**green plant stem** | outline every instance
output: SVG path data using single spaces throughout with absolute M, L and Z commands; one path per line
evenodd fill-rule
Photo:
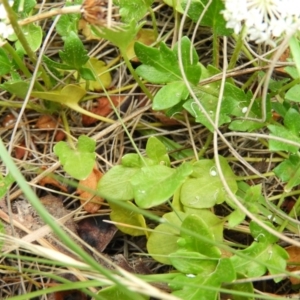
M 156 18 L 154 13 L 151 7 L 151 5 L 148 9 L 149 13 L 151 17 L 152 23 L 154 34 L 155 40 L 157 40 L 158 35 L 158 31 Z
M 17 108 L 21 108 L 25 105 L 23 103 L 19 102 L 19 103 L 11 101 L 0 101 L 0 107 Z M 31 109 L 44 114 L 48 112 L 48 110 L 43 108 L 38 105 L 31 103 L 27 103 L 26 108 L 27 109 Z
M 143 156 L 138 148 L 135 143 L 131 135 L 123 121 L 119 113 L 111 99 L 109 93 L 107 92 L 100 79 L 99 76 L 96 75 L 96 71 L 93 67 L 93 66 L 89 61 L 89 66 L 93 72 L 96 79 L 100 86 L 101 84 L 103 91 L 104 91 L 107 98 L 108 99 L 113 110 L 121 124 L 124 130 L 133 146 L 137 154 L 138 154 L 145 165 L 145 166 L 147 165 L 145 160 Z
M 204 146 L 203 146 L 198 154 L 198 159 L 200 159 L 204 155 L 212 141 L 213 137 L 213 133 L 209 133 L 205 142 Z
M 244 90 L 248 89 L 250 86 L 254 81 L 255 80 L 256 80 L 258 74 L 256 73 L 258 72 L 254 72 L 249 78 L 242 86 L 241 89 Z
M 139 77 L 133 68 L 129 59 L 126 52 L 127 49 L 124 49 L 120 48 L 121 55 L 122 55 L 126 65 L 129 70 L 131 74 L 138 84 L 142 90 L 150 100 L 153 100 L 153 96 L 143 82 Z
M 67 134 L 67 139 L 70 146 L 74 149 L 76 149 L 76 148 L 73 141 L 71 137 L 71 134 L 69 124 L 67 119 L 66 114 L 64 110 L 62 110 L 61 114 L 63 123 L 64 125 L 65 130 Z
M 30 47 L 26 38 L 19 24 L 18 23 L 16 14 L 10 6 L 8 2 L 8 0 L 3 0 L 2 3 L 3 4 L 6 11 L 11 24 L 18 39 L 28 56 L 32 63 L 35 65 L 37 61 L 37 58 L 35 54 Z M 41 71 L 41 75 L 44 81 L 47 88 L 51 88 L 51 82 L 46 72 L 42 66 L 40 66 L 39 69 Z
M 289 222 L 289 220 L 285 219 L 284 219 L 280 226 L 277 230 L 279 232 L 283 232 L 284 228 L 285 229 Z M 285 192 L 281 195 L 281 196 L 279 201 L 276 206 L 280 209 L 280 208 L 282 204 L 286 198 L 287 196 Z M 276 217 L 275 213 L 273 213 L 272 218 L 271 220 Z M 299 196 L 297 201 L 299 206 L 299 202 L 300 198 L 299 199 Z M 293 209 L 292 209 L 289 214 L 290 217 L 290 213 L 293 212 Z
M 297 191 L 293 191 L 285 194 L 286 197 L 295 196 L 300 194 L 300 190 L 295 190 Z M 277 196 L 273 196 L 267 199 L 270 201 L 275 201 L 281 198 L 281 195 L 275 195 Z
M 243 39 L 244 33 L 243 35 L 244 29 L 244 27 L 241 33 L 240 33 L 236 39 L 236 43 L 233 54 L 232 55 L 229 63 L 228 70 L 229 70 L 233 69 L 236 65 L 236 63 L 240 55 L 242 47 L 243 47 Z
M 240 181 L 250 180 L 257 179 L 261 179 L 261 177 L 257 175 L 251 175 L 247 176 L 237 176 L 236 175 L 235 180 Z M 266 177 L 270 177 L 275 175 L 274 172 L 266 172 L 268 173 L 263 173 L 262 176 Z
M 21 59 L 14 49 L 9 43 L 5 43 L 2 47 L 6 52 L 10 54 L 13 59 L 18 66 L 19 68 L 24 74 L 28 79 L 32 78 L 32 74 L 31 73 Z M 35 87 L 39 90 L 44 90 L 43 86 L 38 82 L 35 82 Z
M 281 158 L 276 158 L 278 157 L 272 158 L 263 158 L 247 157 L 243 157 L 244 160 L 248 162 L 273 162 L 271 163 L 276 162 L 281 162 L 285 159 Z M 226 160 L 229 161 L 241 161 L 238 158 L 234 157 L 226 157 Z
M 218 70 L 219 68 L 219 50 L 220 52 L 219 45 L 219 39 L 216 33 L 213 33 L 213 64 Z
M 73 251 L 86 263 L 93 269 L 98 272 L 102 274 L 112 281 L 130 297 L 134 295 L 122 284 L 107 270 L 99 264 L 88 254 L 78 245 L 72 240 L 66 232 L 62 229 L 58 223 L 53 221 L 53 217 L 49 214 L 36 195 L 30 187 L 23 176 L 18 168 L 17 168 L 5 147 L 1 138 L 0 139 L 0 155 L 3 161 L 18 184 L 22 190 L 26 198 L 35 209 L 44 222 L 50 226 L 53 231 L 64 243 L 68 247 Z M 142 300 L 143 298 L 135 294 L 137 300 Z

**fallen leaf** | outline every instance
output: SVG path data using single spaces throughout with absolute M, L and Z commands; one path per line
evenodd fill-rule
M 295 246 L 290 246 L 285 248 L 289 255 L 288 264 L 286 269 L 290 272 L 299 271 L 300 269 L 300 248 Z M 294 285 L 296 285 L 300 284 L 300 279 L 298 279 L 294 277 L 289 277 L 290 282 Z M 294 265 L 291 263 L 295 263 L 295 265 Z
M 55 292 L 54 295 L 54 299 L 57 300 L 86 300 L 87 298 L 87 296 L 80 291 L 78 290 L 69 290 L 67 291 L 63 291 Z
M 110 103 L 109 99 L 106 97 L 105 97 L 98 98 L 98 102 L 96 107 L 93 107 L 90 111 L 95 114 L 105 117 L 109 115 L 113 110 Z M 83 126 L 89 126 L 93 125 L 100 120 L 84 115 L 82 115 L 82 122 Z M 110 98 L 115 107 L 117 107 L 122 103 L 125 98 L 125 96 L 110 96 Z
M 43 186 L 47 185 L 51 185 L 58 188 L 60 190 L 66 193 L 68 193 L 68 191 L 67 187 L 66 187 L 53 177 L 50 175 L 43 177 L 39 182 L 40 185 Z M 41 168 L 44 170 L 46 170 L 46 168 Z
M 160 111 L 156 111 L 152 110 L 152 113 L 156 119 L 157 118 L 163 125 L 172 126 L 177 125 L 181 125 L 180 124 L 176 119 L 166 116 L 164 112 Z
M 81 238 L 83 240 L 88 244 L 100 252 L 103 252 L 107 246 L 111 241 L 115 234 L 118 230 L 115 225 L 108 223 L 102 221 L 108 218 L 105 216 L 98 216 L 94 217 L 87 218 L 82 220 L 77 223 L 77 230 L 78 234 Z
M 14 149 L 15 158 L 19 159 L 23 159 L 24 157 L 27 152 L 25 142 L 25 140 L 21 141 Z
M 11 126 L 15 123 L 16 119 L 14 115 L 12 114 L 8 114 L 3 118 L 2 122 L 2 126 L 4 127 L 8 127 Z
M 91 190 L 95 191 L 97 186 L 98 182 L 103 175 L 97 168 L 98 167 L 94 166 L 93 170 L 87 178 L 79 181 L 79 187 L 77 188 L 77 192 L 80 196 L 82 206 L 84 203 L 84 208 L 87 212 L 92 213 L 93 213 L 97 212 L 99 208 L 100 208 L 103 201 L 102 197 L 97 196 L 93 193 L 87 190 Z M 85 202 L 90 201 L 87 203 Z
M 57 120 L 55 120 L 52 116 L 48 115 L 41 115 L 38 119 L 35 125 L 36 128 L 43 129 L 53 129 L 57 127 Z
M 45 129 L 56 129 L 60 120 L 55 119 L 53 116 L 47 115 L 41 115 L 37 121 L 35 125 L 35 127 L 42 130 Z M 65 134 L 63 131 L 59 130 L 56 133 L 55 137 L 55 141 L 60 141 L 64 139 L 65 138 Z

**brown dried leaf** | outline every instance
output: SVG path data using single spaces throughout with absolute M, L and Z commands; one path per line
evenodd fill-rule
M 46 176 L 42 178 L 39 182 L 40 185 L 43 186 L 47 185 L 51 185 L 58 188 L 60 190 L 66 193 L 68 192 L 68 189 L 58 181 L 54 178 L 49 175 L 50 176 Z
M 289 256 L 288 262 L 289 264 L 286 269 L 290 272 L 292 272 L 300 270 L 300 248 L 295 246 L 290 246 L 284 249 L 288 252 Z M 290 282 L 294 285 L 296 285 L 300 284 L 300 280 L 294 277 L 289 277 Z M 290 263 L 295 263 L 295 265 L 293 265 Z
M 55 120 L 52 116 L 48 115 L 41 115 L 37 121 L 35 125 L 36 128 L 43 129 L 55 129 L 57 126 L 57 120 Z
M 77 226 L 78 226 L 77 230 L 78 234 L 81 238 L 83 240 L 88 244 L 96 249 L 100 252 L 103 252 L 107 246 L 111 241 L 117 231 L 117 229 L 115 225 L 104 222 L 105 217 L 101 216 L 96 216 L 98 217 L 93 217 L 84 219 L 78 222 Z
M 92 213 L 93 213 L 97 212 L 99 208 L 100 208 L 103 201 L 102 197 L 95 196 L 95 194 L 88 191 L 85 189 L 92 190 L 96 190 L 97 184 L 100 179 L 103 175 L 97 168 L 96 166 L 95 166 L 90 174 L 86 179 L 82 180 L 80 180 L 79 185 L 77 192 L 80 196 L 81 200 L 81 204 L 87 203 L 84 206 L 84 208 L 87 212 Z M 86 203 L 86 202 L 90 200 L 92 200 L 90 202 Z
M 55 119 L 53 116 L 47 115 L 41 115 L 37 121 L 35 125 L 35 127 L 41 129 L 41 130 L 46 129 L 55 129 L 60 121 Z M 65 134 L 63 131 L 59 130 L 56 133 L 55 137 L 55 141 L 57 141 L 57 142 L 62 140 L 65 138 Z
M 155 117 L 156 118 L 164 125 L 170 126 L 179 125 L 181 124 L 176 120 L 176 119 L 168 117 L 169 116 L 166 116 L 164 112 L 160 111 L 156 111 L 152 110 L 152 112 Z
M 90 111 L 95 114 L 101 116 L 105 117 L 109 115 L 113 110 L 109 101 L 107 97 L 102 97 L 97 99 L 98 103 L 97 106 L 92 108 Z M 82 117 L 82 122 L 83 126 L 90 126 L 94 124 L 100 120 L 84 115 Z M 125 96 L 110 96 L 111 99 L 114 105 L 114 106 L 118 107 L 122 102 L 125 98 Z
M 14 115 L 12 114 L 8 114 L 3 118 L 2 122 L 2 126 L 4 127 L 8 127 L 11 126 L 15 123 L 16 119 Z
M 14 150 L 15 158 L 20 159 L 22 159 L 25 155 L 27 151 L 26 149 L 25 140 L 24 140 L 14 148 Z

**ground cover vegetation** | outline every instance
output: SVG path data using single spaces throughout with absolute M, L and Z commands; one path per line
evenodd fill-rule
M 95 0 L 55 2 L 28 0 L 2 1 L 0 8 L 0 152 L 1 162 L 0 185 L 0 252 L 0 299 L 181 299 L 185 300 L 244 299 L 299 299 L 299 263 L 300 145 L 300 48 L 299 44 L 300 6 L 297 1 L 265 0 L 123 0 L 107 1 Z

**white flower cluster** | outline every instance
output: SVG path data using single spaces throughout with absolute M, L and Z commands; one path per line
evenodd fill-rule
M 237 35 L 245 25 L 246 34 L 249 40 L 254 41 L 257 43 L 266 43 L 274 46 L 275 44 L 274 39 L 281 37 L 284 34 L 290 34 L 294 29 L 299 29 L 300 13 L 300 0 L 225 0 L 225 10 L 222 11 L 224 18 L 227 22 L 226 28 L 232 28 Z
M 9 24 L 9 20 L 8 20 L 6 11 L 3 5 L 4 4 L 0 4 L 0 38 L 3 39 L 7 39 L 10 35 L 14 33 L 12 26 Z M 13 1 L 9 1 L 9 3 L 12 7 L 13 4 Z

